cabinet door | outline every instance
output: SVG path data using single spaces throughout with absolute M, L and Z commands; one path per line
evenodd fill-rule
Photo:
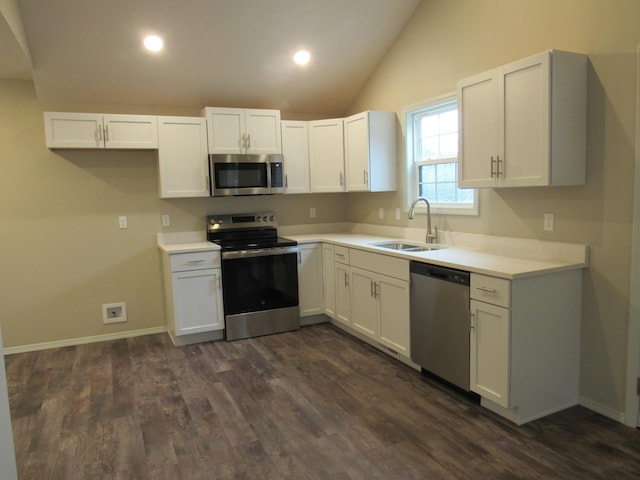
M 45 112 L 44 114 L 46 145 L 49 148 L 104 148 L 103 133 L 103 122 L 101 114 L 72 113 L 60 112 Z
M 393 278 L 385 276 L 378 276 L 377 291 L 379 306 L 379 341 L 386 346 L 406 357 L 410 357 L 410 320 L 409 282 L 403 281 Z
M 346 188 L 347 191 L 369 191 L 369 119 L 368 112 L 364 112 L 359 114 L 349 117 L 344 120 L 344 150 L 345 154 Z
M 470 337 L 470 382 L 471 390 L 505 408 L 509 408 L 510 370 L 510 310 L 481 302 L 471 300 L 472 325 Z
M 324 313 L 334 320 L 336 317 L 336 281 L 334 269 L 334 247 L 330 244 L 323 244 L 323 274 L 324 296 Z
M 335 292 L 335 301 L 336 307 L 335 320 L 348 326 L 351 324 L 351 316 L 350 273 L 350 267 L 344 264 L 336 263 L 334 264 Z
M 497 70 L 492 70 L 463 80 L 458 83 L 457 91 L 459 115 L 459 184 L 462 188 L 495 186 L 499 157 L 502 158 L 499 148 L 499 130 L 498 94 L 500 77 Z
M 351 316 L 352 327 L 359 332 L 373 339 L 377 339 L 378 335 L 378 307 L 376 278 L 372 272 L 352 267 L 351 270 Z
M 310 193 L 309 172 L 309 151 L 308 122 L 302 121 L 281 121 L 282 135 L 282 152 L 284 157 L 285 189 L 286 194 Z
M 299 301 L 300 315 L 305 316 L 315 315 L 323 313 L 323 289 L 321 288 L 323 280 L 322 259 L 322 249 L 320 244 L 315 244 L 311 245 L 299 245 L 298 266 Z
M 221 284 L 221 269 L 204 269 L 190 271 L 176 272 L 172 274 L 172 280 L 174 301 L 175 335 L 182 335 L 224 329 L 224 321 Z
M 203 197 L 209 197 L 209 181 L 206 124 L 205 119 L 196 117 L 158 117 L 158 147 L 160 198 Z
M 503 153 L 501 157 L 499 178 L 501 186 L 530 186 L 549 185 L 550 178 L 550 52 L 541 54 L 503 67 L 502 76 L 503 89 L 499 98 L 499 109 L 503 111 L 504 120 L 502 124 L 504 142 Z
M 332 119 L 309 122 L 310 171 L 311 191 L 319 193 L 326 192 L 344 192 L 344 158 L 343 135 L 343 119 Z
M 279 110 L 248 109 L 244 112 L 245 120 L 246 149 L 247 153 L 262 154 L 278 154 L 282 153 L 281 142 L 281 122 Z
M 205 108 L 205 114 L 207 122 L 208 136 L 208 150 L 210 154 L 224 153 L 222 154 L 244 153 L 243 148 L 244 146 L 243 137 L 245 129 L 244 120 L 244 110 L 232 108 Z
M 158 141 L 157 116 L 129 115 L 107 115 L 103 115 L 105 148 L 136 149 L 154 149 L 158 148 Z

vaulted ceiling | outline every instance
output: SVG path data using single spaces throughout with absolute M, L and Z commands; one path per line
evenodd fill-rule
M 11 21 L 0 21 L 0 41 L 4 47 L 0 57 L 0 78 L 23 78 L 31 73 L 39 99 L 57 101 L 192 106 L 208 105 L 242 107 L 272 108 L 301 113 L 342 113 L 353 100 L 415 10 L 419 0 L 109 0 L 1 0 L 5 3 L 17 3 L 28 45 L 26 56 L 19 56 L 20 46 Z M 165 49 L 153 55 L 142 48 L 142 38 L 151 32 L 164 37 Z M 293 64 L 291 57 L 301 47 L 312 53 L 311 63 L 303 67 Z M 30 50 L 33 68 L 28 56 Z

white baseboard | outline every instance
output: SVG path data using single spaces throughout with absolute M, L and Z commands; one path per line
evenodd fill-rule
M 610 419 L 624 424 L 625 420 L 625 413 L 623 412 L 617 411 L 605 405 L 582 396 L 579 396 L 579 405 L 591 410 L 604 416 Z
M 120 332 L 111 334 L 98 335 L 86 337 L 68 339 L 56 341 L 12 347 L 4 348 L 4 354 L 7 355 L 63 347 L 114 340 L 153 334 L 163 333 L 167 331 L 166 326 L 144 329 Z

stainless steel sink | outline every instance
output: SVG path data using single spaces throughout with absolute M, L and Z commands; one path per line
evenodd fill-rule
M 419 245 L 398 241 L 393 242 L 373 243 L 369 245 L 392 250 L 408 252 L 420 252 L 436 250 L 447 248 L 442 246 L 436 245 Z

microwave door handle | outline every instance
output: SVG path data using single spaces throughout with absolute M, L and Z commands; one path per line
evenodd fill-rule
M 267 172 L 266 171 L 267 177 L 267 185 L 266 185 L 269 192 L 272 192 L 272 175 L 271 162 L 266 162 L 266 166 Z

